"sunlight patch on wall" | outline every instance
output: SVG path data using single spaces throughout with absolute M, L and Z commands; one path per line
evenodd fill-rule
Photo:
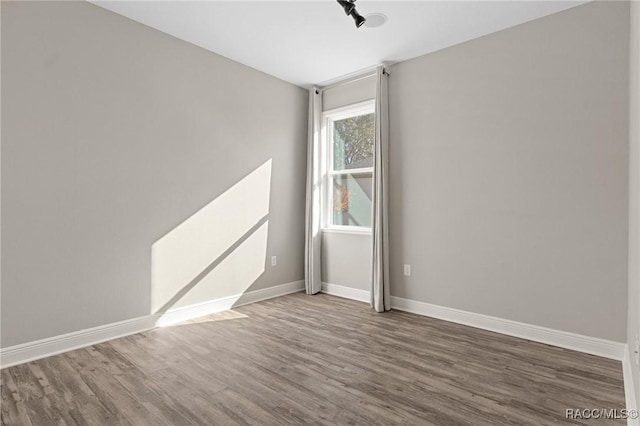
M 173 307 L 183 306 L 234 295 L 241 295 L 264 272 L 268 237 L 268 222 L 265 222 L 232 252 L 185 294 L 181 298 Z
M 151 313 L 163 312 L 173 308 L 242 293 L 264 272 L 266 257 L 268 230 L 268 220 L 271 173 L 271 159 L 255 170 L 161 238 L 152 245 Z

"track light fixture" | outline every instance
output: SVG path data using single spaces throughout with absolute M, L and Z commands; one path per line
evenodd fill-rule
M 351 16 L 354 20 L 354 22 L 357 28 L 361 27 L 365 23 L 366 19 L 356 11 L 355 0 L 336 0 L 343 8 L 346 14 Z
M 349 15 L 355 8 L 355 0 L 337 0 L 338 3 L 342 6 L 344 10 L 346 15 Z
M 366 21 L 366 20 L 363 16 L 359 14 L 355 8 L 351 11 L 351 13 L 350 14 L 354 20 L 355 24 L 357 28 L 361 27 Z

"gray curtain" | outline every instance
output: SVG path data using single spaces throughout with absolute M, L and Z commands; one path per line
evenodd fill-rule
M 320 90 L 313 88 L 309 92 L 309 128 L 307 154 L 306 210 L 305 231 L 305 288 L 307 294 L 317 294 L 321 289 L 321 236 L 320 232 L 321 210 L 321 149 L 320 145 L 321 117 L 322 107 Z
M 389 193 L 388 177 L 389 135 L 388 83 L 388 74 L 383 66 L 377 68 L 376 98 L 375 105 L 375 134 L 374 157 L 373 188 L 373 197 L 372 236 L 373 248 L 371 306 L 378 312 L 383 312 L 391 309 L 390 296 L 389 273 L 388 203 Z

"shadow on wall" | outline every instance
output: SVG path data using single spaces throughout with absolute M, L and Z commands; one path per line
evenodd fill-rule
M 239 297 L 265 272 L 268 234 L 268 220 L 272 161 L 270 159 L 154 243 L 151 250 L 151 313 L 159 316 L 155 326 L 169 325 L 161 315 L 173 309 L 222 298 L 231 308 Z

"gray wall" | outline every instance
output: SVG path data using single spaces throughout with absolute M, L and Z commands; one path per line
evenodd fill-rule
M 396 296 L 620 342 L 626 341 L 627 303 L 628 93 L 629 5 L 625 2 L 591 3 L 393 66 L 390 79 L 391 115 L 390 213 L 392 295 Z M 412 277 L 402 275 L 402 263 L 412 263 Z
M 322 236 L 322 282 L 331 284 L 338 285 L 369 291 L 371 284 L 371 272 L 372 268 L 371 261 L 372 242 L 370 233 L 352 233 L 323 231 Z
M 629 304 L 627 334 L 627 338 L 631 360 L 635 360 L 634 347 L 637 337 L 640 332 L 640 195 L 640 3 L 635 1 L 630 3 L 631 11 L 630 38 L 631 42 L 630 47 L 630 127 L 629 198 L 629 231 L 628 300 Z M 632 366 L 635 394 L 640 407 L 640 374 L 637 364 L 633 361 Z
M 322 91 L 322 110 L 326 111 L 374 99 L 375 98 L 376 82 L 375 74 L 368 77 L 357 79 L 354 81 L 344 84 L 339 84 L 333 87 L 328 87 Z
M 154 290 L 166 298 L 157 304 L 169 308 L 303 279 L 304 188 L 307 112 L 306 91 L 84 2 L 2 2 L 2 305 L 2 347 L 149 314 Z M 152 277 L 152 261 L 174 251 L 183 255 L 171 277 Z M 211 262 L 213 271 L 199 282 L 196 275 Z M 186 285 L 194 287 L 182 297 L 170 298 Z M 278 267 L 266 266 L 269 256 L 278 255 Z

